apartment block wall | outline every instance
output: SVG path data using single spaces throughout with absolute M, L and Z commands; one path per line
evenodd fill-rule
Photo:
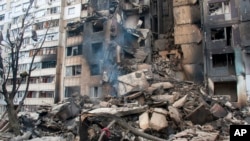
M 245 38 L 250 35 L 249 34 L 250 29 L 246 25 L 248 18 L 246 18 L 247 13 L 246 7 L 250 3 L 245 1 L 229 0 L 224 0 L 220 1 L 212 0 L 203 0 L 203 10 L 204 32 L 205 39 L 204 40 L 204 51 L 206 55 L 205 59 L 206 61 L 206 66 L 205 66 L 209 89 L 211 94 L 217 94 L 221 95 L 228 94 L 231 96 L 232 101 L 238 101 L 239 105 L 243 105 L 246 103 L 247 89 L 249 83 L 247 83 L 247 72 L 249 65 L 247 58 L 248 54 L 246 50 L 249 44 L 247 43 L 249 39 Z

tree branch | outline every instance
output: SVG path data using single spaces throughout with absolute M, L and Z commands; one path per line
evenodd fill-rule
M 45 35 L 41 43 L 41 44 L 39 43 L 35 44 L 38 46 L 40 44 L 41 45 L 37 48 L 36 49 L 36 50 L 32 57 L 32 62 L 31 60 L 30 66 L 28 72 L 28 76 L 26 84 L 26 88 L 24 94 L 24 95 L 19 103 L 18 108 L 17 107 L 16 112 L 19 112 L 22 106 L 27 95 L 28 89 L 29 89 L 29 85 L 30 81 L 31 73 L 33 70 L 32 65 L 33 67 L 34 60 L 36 56 L 41 49 L 45 41 L 47 33 L 48 33 L 49 27 L 48 27 L 46 31 Z

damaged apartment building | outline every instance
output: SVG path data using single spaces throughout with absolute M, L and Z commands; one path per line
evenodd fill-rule
M 241 106 L 245 104 L 247 99 L 247 95 L 249 96 L 250 93 L 249 88 L 250 88 L 249 73 L 250 64 L 249 59 L 250 32 L 249 19 L 249 12 L 250 1 L 244 0 L 203 0 L 201 6 L 203 8 L 202 15 L 203 18 L 202 23 L 204 31 L 203 43 L 204 55 L 204 72 L 207 82 L 209 88 L 209 92 L 216 95 L 230 95 L 232 101 L 237 101 Z
M 75 92 L 85 95 L 89 95 L 92 99 L 97 99 L 109 94 L 113 96 L 121 96 L 133 91 L 140 91 L 149 85 L 147 80 L 158 79 L 159 77 L 172 78 L 180 80 L 188 80 L 200 83 L 205 82 L 208 89 L 209 94 L 216 95 L 229 95 L 231 100 L 244 105 L 249 93 L 249 64 L 247 60 L 249 57 L 249 43 L 248 39 L 249 35 L 248 14 L 249 1 L 223 0 L 175 0 L 171 1 L 165 0 L 121 0 L 123 1 L 109 0 L 102 1 L 94 0 L 90 0 L 85 6 L 88 15 L 76 22 L 66 24 L 68 29 L 68 35 L 78 33 L 81 37 L 82 43 L 79 42 L 77 46 L 77 52 L 81 52 L 83 56 L 76 61 L 65 60 L 71 67 L 69 72 L 66 65 L 66 73 L 77 73 L 76 70 L 81 72 L 79 79 L 73 82 L 74 77 L 69 79 L 65 79 L 64 88 L 65 96 L 69 95 Z M 68 45 L 67 53 L 72 54 L 75 50 Z
M 158 56 L 163 56 L 163 58 L 174 58 L 178 51 L 171 51 L 172 48 L 175 48 L 172 35 L 173 31 L 172 2 L 164 0 L 157 1 L 143 0 L 138 1 L 122 0 L 123 1 L 109 0 L 102 1 L 98 0 L 90 0 L 86 6 L 87 12 L 87 16 L 79 20 L 81 21 L 69 22 L 67 25 L 67 48 L 65 49 L 67 57 L 68 56 L 74 56 L 74 51 L 83 55 L 74 59 L 70 57 L 64 60 L 65 71 L 64 86 L 65 97 L 75 93 L 80 93 L 83 95 L 89 95 L 92 100 L 99 99 L 106 95 L 119 96 L 126 94 L 136 89 L 142 90 L 144 86 L 148 85 L 143 79 L 145 77 L 144 70 L 149 74 L 152 74 L 151 70 L 156 69 L 161 74 L 165 72 L 164 68 L 160 68 L 156 65 L 154 66 L 153 60 L 158 61 L 161 63 Z M 71 34 L 76 34 L 81 35 L 82 42 L 78 42 L 75 37 L 75 43 L 68 44 Z M 74 76 L 70 77 L 66 77 L 69 75 L 78 75 L 79 77 Z M 166 68 L 171 66 L 166 64 Z M 151 77 L 150 75 L 146 77 Z

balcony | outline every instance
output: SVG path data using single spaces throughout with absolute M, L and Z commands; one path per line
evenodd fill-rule
M 79 36 L 68 37 L 67 40 L 67 47 L 71 46 L 75 46 L 81 44 L 82 44 L 83 40 L 83 36 L 81 35 L 77 35 Z
M 48 68 L 44 69 L 41 69 L 32 71 L 31 76 L 40 76 L 55 75 L 56 73 L 56 68 Z
M 54 104 L 54 98 L 26 98 L 24 101 L 24 105 L 45 105 Z

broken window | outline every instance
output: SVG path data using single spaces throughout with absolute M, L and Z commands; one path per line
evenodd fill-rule
M 65 87 L 65 97 L 71 97 L 73 93 L 77 93 L 80 94 L 80 86 L 68 86 L 70 87 Z
M 42 68 L 52 68 L 56 67 L 56 61 L 45 61 L 47 62 L 42 62 Z
M 67 66 L 66 69 L 66 76 L 71 76 L 80 75 L 81 73 L 81 65 L 76 65 L 72 66 Z
M 214 94 L 217 95 L 229 95 L 231 97 L 231 101 L 236 102 L 237 100 L 237 82 L 235 81 L 230 81 L 228 82 L 214 82 Z
M 40 91 L 39 94 L 39 98 L 53 98 L 54 96 L 54 92 L 52 91 Z
M 212 28 L 211 31 L 211 40 L 224 40 L 226 38 L 225 33 L 225 29 L 223 28 Z
M 100 68 L 98 64 L 92 64 L 91 66 L 90 64 L 90 69 L 91 75 L 100 75 Z
M 213 41 L 222 40 L 226 40 L 226 45 L 229 46 L 231 45 L 232 32 L 232 28 L 230 27 L 221 27 L 219 28 L 212 28 L 211 31 L 211 40 Z
M 75 56 L 83 54 L 82 53 L 82 46 L 81 45 L 77 45 L 79 46 L 67 47 L 67 56 Z
M 94 86 L 95 87 L 91 87 L 90 98 L 100 98 L 102 93 L 102 87 Z
M 103 21 L 99 20 L 92 23 L 93 32 L 96 32 L 103 31 L 104 28 Z
M 210 16 L 217 15 L 226 14 L 230 13 L 230 5 L 229 1 L 223 1 L 225 2 L 210 3 L 209 2 L 208 8 L 209 14 Z
M 78 27 L 70 27 L 70 30 L 67 31 L 67 35 L 68 37 L 72 37 L 80 35 L 82 35 L 84 27 L 83 25 L 78 26 L 76 25 Z
M 213 54 L 212 57 L 212 64 L 213 68 L 224 67 L 228 67 L 229 70 L 230 68 L 233 72 L 235 66 L 234 59 L 234 55 L 233 53 L 230 53 L 226 54 Z
M 93 43 L 92 46 L 92 54 L 94 58 L 97 58 L 102 59 L 103 57 L 103 48 L 102 43 Z

